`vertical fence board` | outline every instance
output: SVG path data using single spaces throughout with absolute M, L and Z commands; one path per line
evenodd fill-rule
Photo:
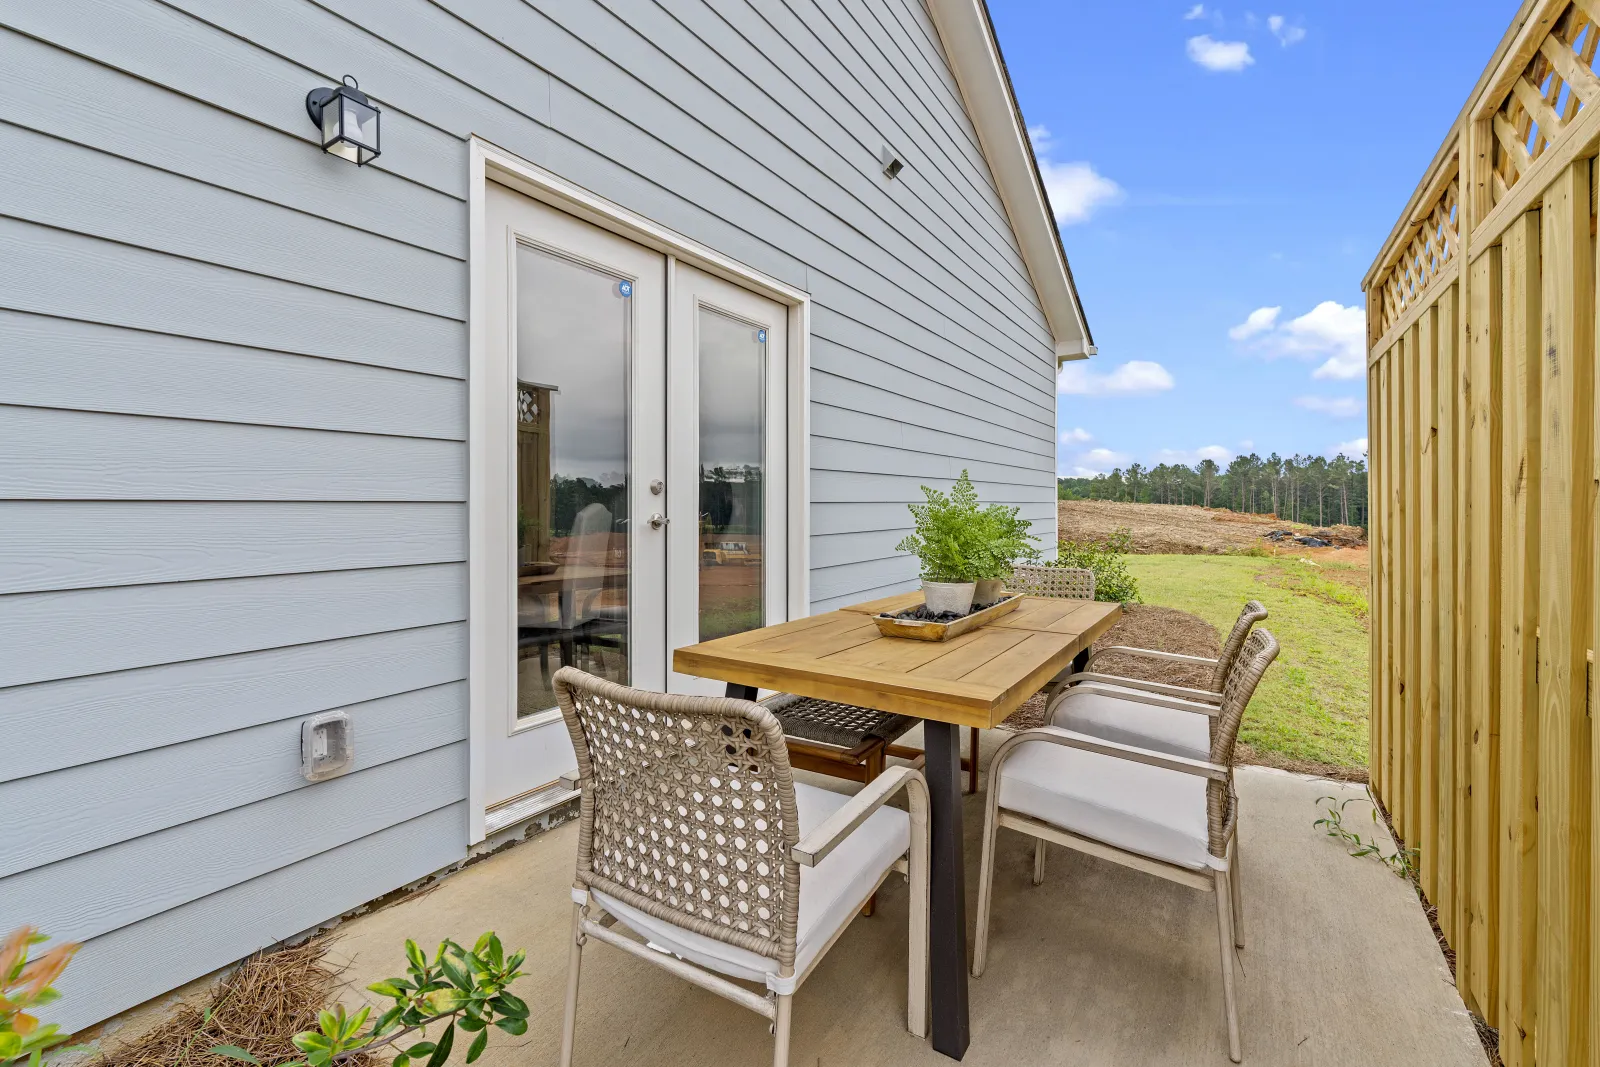
M 1539 215 L 1530 211 L 1514 223 L 1504 236 L 1502 256 L 1502 383 L 1500 423 L 1502 461 L 1500 535 L 1501 558 L 1500 675 L 1500 910 L 1498 943 L 1500 1052 L 1506 1067 L 1532 1067 L 1534 945 L 1537 880 L 1537 687 L 1534 670 L 1535 632 L 1538 623 L 1539 463 L 1539 328 L 1540 316 Z
M 1589 530 L 1593 361 L 1594 267 L 1589 226 L 1589 161 L 1570 165 L 1546 191 L 1542 213 L 1541 506 L 1538 645 L 1539 705 L 1538 968 L 1535 1055 L 1539 1064 L 1577 1064 L 1586 1051 L 1588 959 L 1588 783 L 1590 740 L 1584 706 L 1591 564 Z
M 1437 307 L 1438 369 L 1437 449 L 1439 469 L 1437 525 L 1439 532 L 1437 611 L 1439 709 L 1435 744 L 1438 784 L 1432 800 L 1437 830 L 1434 840 L 1423 843 L 1436 851 L 1435 892 L 1430 898 L 1436 907 L 1438 920 L 1447 936 L 1452 936 L 1455 893 L 1454 858 L 1454 833 L 1455 727 L 1457 712 L 1456 668 L 1459 660 L 1455 624 L 1459 540 L 1454 531 L 1459 466 L 1457 420 L 1459 403 L 1458 370 L 1458 286 L 1450 286 L 1442 293 Z
M 1425 687 L 1422 680 L 1424 665 L 1421 655 L 1422 597 L 1420 486 L 1422 435 L 1420 398 L 1424 344 L 1423 322 L 1427 317 L 1426 310 L 1408 335 L 1407 362 L 1404 367 L 1405 397 L 1403 416 L 1406 427 L 1406 449 L 1404 459 L 1404 492 L 1408 518 L 1405 541 L 1407 575 L 1405 591 L 1407 640 L 1407 695 L 1402 756 L 1404 763 L 1403 804 L 1406 822 L 1405 836 L 1408 842 L 1416 841 L 1421 820 L 1419 816 L 1420 748 Z
M 1469 927 L 1464 939 L 1470 947 L 1465 972 L 1458 957 L 1458 983 L 1466 999 L 1493 1025 L 1498 1014 L 1495 959 L 1498 913 L 1495 897 L 1498 887 L 1498 686 L 1499 552 L 1494 550 L 1499 518 L 1499 424 L 1502 325 L 1501 320 L 1501 247 L 1487 248 L 1471 268 L 1470 424 L 1472 476 L 1468 494 L 1468 543 L 1474 546 L 1470 584 L 1471 619 L 1467 639 L 1471 667 L 1470 764 L 1466 794 L 1470 816 L 1467 831 L 1470 841 L 1468 905 Z
M 1420 714 L 1414 739 L 1417 758 L 1415 769 L 1417 784 L 1411 799 L 1416 825 L 1409 842 L 1419 849 L 1421 885 L 1430 898 L 1435 888 L 1437 857 L 1432 843 L 1437 835 L 1437 746 L 1438 686 L 1437 551 L 1438 434 L 1437 343 L 1438 311 L 1436 305 L 1424 311 L 1419 321 L 1417 424 L 1420 436 L 1420 474 L 1417 525 L 1421 541 L 1419 614 L 1420 632 L 1418 656 L 1420 665 L 1419 688 Z

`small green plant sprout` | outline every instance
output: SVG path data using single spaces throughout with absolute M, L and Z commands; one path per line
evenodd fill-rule
M 980 544 L 984 535 L 977 494 L 967 473 L 964 469 L 949 494 L 922 485 L 925 503 L 908 505 L 914 519 L 914 530 L 896 546 L 896 550 L 915 554 L 920 561 L 922 579 L 933 582 L 967 582 L 976 580 L 975 565 L 982 551 Z
M 1371 839 L 1366 839 L 1346 826 L 1344 820 L 1345 808 L 1352 803 L 1367 803 L 1375 829 L 1378 820 L 1377 807 L 1369 800 L 1362 797 L 1339 798 L 1334 796 L 1324 796 L 1317 799 L 1316 804 L 1327 804 L 1323 817 L 1314 821 L 1313 825 L 1322 829 L 1326 835 L 1335 838 L 1344 844 L 1352 857 L 1374 857 L 1387 866 L 1396 876 L 1409 880 L 1413 879 L 1416 873 L 1419 854 L 1416 848 L 1398 848 L 1392 853 L 1385 853 L 1379 842 L 1375 830 Z
M 40 1067 L 45 1052 L 63 1044 L 70 1038 L 56 1024 L 44 1024 L 33 1014 L 34 1010 L 60 998 L 53 985 L 80 946 L 66 942 L 30 959 L 30 949 L 50 939 L 32 927 L 22 927 L 12 932 L 0 945 L 0 1065 L 26 1064 L 30 1067 Z
M 441 943 L 431 962 L 413 940 L 406 940 L 407 975 L 374 983 L 367 990 L 394 1001 L 368 1029 L 363 1029 L 372 1010 L 370 1005 L 349 1016 L 342 1005 L 320 1012 L 318 1029 L 296 1034 L 292 1041 L 305 1058 L 284 1067 L 334 1067 L 358 1055 L 398 1044 L 436 1023 L 446 1023 L 436 1040 L 419 1040 L 400 1050 L 393 1060 L 394 1067 L 441 1067 L 450 1059 L 459 1032 L 473 1035 L 464 1062 L 473 1064 L 486 1049 L 491 1026 L 516 1037 L 526 1033 L 529 1006 L 506 988 L 519 977 L 526 953 L 519 951 L 506 958 L 500 939 L 491 932 L 483 934 L 470 952 L 449 939 Z M 221 1044 L 209 1050 L 215 1054 L 259 1066 L 262 1061 L 245 1049 Z

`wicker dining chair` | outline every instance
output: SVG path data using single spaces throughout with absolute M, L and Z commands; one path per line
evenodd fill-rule
M 1011 579 L 1006 583 L 1010 591 L 1033 596 L 1091 600 L 1095 598 L 1096 588 L 1094 571 L 1088 569 L 1029 565 L 1014 566 Z
M 556 695 L 576 754 L 580 809 L 572 934 L 560 1064 L 571 1067 L 581 960 L 589 938 L 604 942 L 770 1019 L 775 1036 L 774 1067 L 788 1064 L 793 994 L 860 908 L 894 870 L 907 874 L 910 884 L 907 1030 L 921 1038 L 928 1032 L 928 792 L 922 775 L 909 767 L 892 767 L 852 797 L 794 782 L 781 729 L 772 711 L 748 700 L 642 692 L 564 666 L 554 677 Z M 909 813 L 884 804 L 902 790 L 908 795 Z M 729 979 L 765 984 L 765 997 Z
M 1210 705 L 1220 704 L 1225 685 L 1254 626 L 1269 616 L 1267 610 L 1258 600 L 1247 601 L 1216 658 L 1182 655 L 1158 650 L 1118 646 L 1097 650 L 1084 672 L 1071 675 L 1051 703 L 1050 724 L 1093 736 L 1198 759 L 1208 758 L 1212 740 L 1211 720 L 1171 708 L 1167 699 Z M 1095 671 L 1095 660 L 1114 652 L 1156 661 L 1188 663 L 1213 669 L 1207 688 L 1191 688 Z
M 999 828 L 1008 828 L 1216 895 L 1220 957 L 1230 1059 L 1239 1063 L 1241 1056 L 1233 968 L 1241 901 L 1236 868 L 1237 794 L 1233 787 L 1233 765 L 1238 730 L 1251 695 L 1280 649 L 1271 632 L 1258 628 L 1249 635 L 1239 659 L 1224 685 L 1220 705 L 1192 705 L 1193 713 L 1216 718 L 1209 758 L 1201 760 L 1119 743 L 1050 725 L 1021 732 L 1002 743 L 991 764 L 981 861 L 977 923 L 972 974 L 979 978 L 986 969 L 993 895 L 995 839 Z

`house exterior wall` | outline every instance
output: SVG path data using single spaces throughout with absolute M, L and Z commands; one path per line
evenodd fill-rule
M 242 4 L 229 0 L 91 0 L 54 5 L 0 4 L 0 726 L 9 750 L 0 765 L 0 928 L 27 922 L 86 946 L 63 982 L 59 1018 L 72 1027 L 98 1020 L 462 858 L 467 832 L 466 492 L 467 138 L 473 134 L 812 295 L 811 596 L 813 611 L 908 587 L 915 563 L 893 552 L 921 483 L 945 483 L 967 467 L 985 498 L 1011 503 L 1054 534 L 1054 364 L 1051 336 L 927 13 L 916 0 L 708 0 L 694 3 L 351 0 Z M 383 156 L 362 170 L 317 151 L 303 96 L 351 72 L 383 108 Z M 346 707 L 359 737 L 353 773 L 313 786 L 298 776 L 299 718 Z M 878 171 L 885 142 L 908 164 L 893 183 Z

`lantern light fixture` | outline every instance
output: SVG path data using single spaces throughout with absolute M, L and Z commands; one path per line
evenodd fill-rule
M 380 155 L 379 128 L 380 111 L 359 88 L 355 77 L 345 75 L 340 86 L 333 88 L 321 87 L 311 90 L 306 96 L 306 107 L 312 121 L 320 130 L 322 150 L 363 166 Z

